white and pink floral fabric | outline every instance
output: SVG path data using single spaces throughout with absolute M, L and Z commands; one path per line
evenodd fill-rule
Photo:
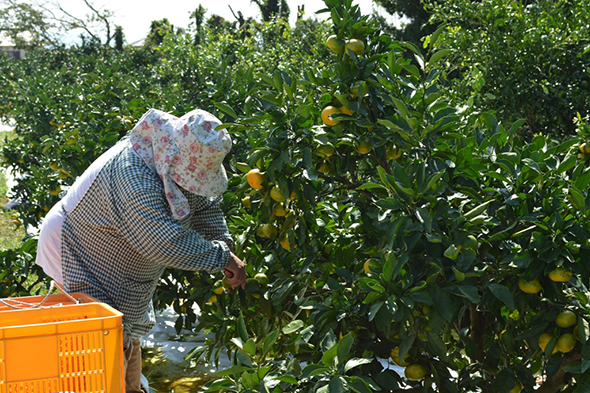
M 162 179 L 167 200 L 175 218 L 180 219 L 188 214 L 190 210 L 187 199 L 177 185 L 194 194 L 208 197 L 221 195 L 227 188 L 227 175 L 222 163 L 231 148 L 231 138 L 225 129 L 214 130 L 222 122 L 207 111 L 196 109 L 179 118 L 168 113 L 151 108 L 139 121 L 129 134 L 132 147 L 152 170 L 156 172 Z

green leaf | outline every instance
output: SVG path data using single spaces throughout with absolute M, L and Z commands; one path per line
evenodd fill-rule
M 426 180 L 425 185 L 422 190 L 422 192 L 424 192 L 432 188 L 432 187 L 440 178 L 444 173 L 444 171 L 440 171 L 433 174 L 429 176 L 430 177 Z
M 458 285 L 457 287 L 461 293 L 462 293 L 473 303 L 479 303 L 481 299 L 478 292 L 478 288 L 475 286 L 462 285 Z
M 525 124 L 526 124 L 526 120 L 524 119 L 519 119 L 514 122 L 508 132 L 508 136 L 511 137 Z
M 254 340 L 251 338 L 244 344 L 243 349 L 245 352 L 253 356 L 256 352 L 256 346 Z
M 488 112 L 484 112 L 482 115 L 484 122 L 487 127 L 491 132 L 493 134 L 497 133 L 499 130 L 499 124 L 497 120 L 492 114 Z
M 362 365 L 371 363 L 371 360 L 366 358 L 353 358 L 349 360 L 348 360 L 345 366 L 344 371 L 345 373 L 352 369 Z
M 407 337 L 400 343 L 399 350 L 399 358 L 403 360 L 411 348 L 415 340 L 416 336 L 416 335 L 412 334 Z
M 266 356 L 270 349 L 277 339 L 278 337 L 279 331 L 280 330 L 276 329 L 266 336 L 263 346 L 263 356 Z
M 332 377 L 329 383 L 329 387 L 328 392 L 331 393 L 345 393 L 344 384 L 340 376 L 335 376 L 333 377 Z
M 338 343 L 338 345 L 337 354 L 339 363 L 342 363 L 348 359 L 349 357 L 350 348 L 351 348 L 354 341 L 354 339 L 351 333 L 347 333 Z
M 411 115 L 408 110 L 404 102 L 392 96 L 391 97 L 391 98 L 396 107 L 402 116 L 407 120 L 411 118 Z
M 463 215 L 463 217 L 467 220 L 468 220 L 479 215 L 484 212 L 489 205 L 489 204 L 493 202 L 493 200 L 489 200 L 485 202 L 472 209 Z
M 274 86 L 280 94 L 281 92 L 282 94 L 283 82 L 280 71 L 277 69 L 276 69 L 273 74 L 273 78 Z
M 452 244 L 445 250 L 444 255 L 445 257 L 450 259 L 455 260 L 458 258 L 459 254 L 459 252 L 457 248 L 454 244 Z
M 430 46 L 433 48 L 441 33 L 446 29 L 447 25 L 446 23 L 442 23 L 436 30 L 435 32 L 431 34 L 430 39 Z
M 301 320 L 294 320 L 282 329 L 283 334 L 290 334 L 298 331 L 305 326 L 304 322 Z
M 334 367 L 335 365 L 335 359 L 337 355 L 338 349 L 338 345 L 334 345 L 324 353 L 321 360 L 324 365 L 328 367 Z
M 538 228 L 537 225 L 533 225 L 531 226 L 516 232 L 512 234 L 511 238 L 516 238 L 525 236 L 530 235 L 534 232 L 534 230 Z
M 419 48 L 414 44 L 410 42 L 403 42 L 403 46 L 409 49 L 417 55 L 422 56 L 422 55 Z
M 284 374 L 277 377 L 276 378 L 277 380 L 288 383 L 296 385 L 300 384 L 299 383 L 299 381 L 293 376 Z
M 445 320 L 450 321 L 453 319 L 453 312 L 452 301 L 450 296 L 447 292 L 440 288 L 435 288 L 432 292 L 431 297 L 436 305 L 439 312 Z
M 432 354 L 442 359 L 446 359 L 447 355 L 447 348 L 441 337 L 437 334 L 433 332 L 427 332 L 428 345 Z
M 545 332 L 549 324 L 549 322 L 544 322 L 529 329 L 525 331 L 519 335 L 514 338 L 515 341 L 532 339 L 537 337 L 541 335 L 541 334 Z
M 274 80 L 270 76 L 263 74 L 257 74 L 258 76 L 268 84 L 272 86 L 274 86 Z
M 303 378 L 307 379 L 317 375 L 328 373 L 330 372 L 330 369 L 326 367 L 319 364 L 312 364 L 308 365 L 303 369 L 301 374 Z
M 494 391 L 509 391 L 514 388 L 517 382 L 517 378 L 516 378 L 512 369 L 508 368 L 504 368 L 499 372 L 494 381 Z
M 582 212 L 583 214 L 585 211 L 585 199 L 581 191 L 576 188 L 575 186 L 571 185 L 569 188 L 569 196 L 570 200 L 576 209 Z
M 386 190 L 388 190 L 388 188 L 381 184 L 372 182 L 367 182 L 357 188 L 359 190 L 371 189 L 378 188 Z
M 223 376 L 241 373 L 245 371 L 250 370 L 250 367 L 243 366 L 239 365 L 233 365 L 235 366 L 230 366 L 229 368 L 218 371 L 215 372 L 215 375 L 219 376 Z
M 382 301 L 371 305 L 369 312 L 368 317 L 369 322 L 371 322 L 375 317 L 380 308 L 386 303 Z
M 204 392 L 212 392 L 222 390 L 230 389 L 234 387 L 235 387 L 234 382 L 230 380 L 226 379 L 221 379 L 214 381 L 209 385 L 204 386 L 207 388 Z M 243 366 L 238 366 L 241 367 Z
M 503 302 L 507 306 L 511 309 L 515 308 L 514 300 L 511 292 L 506 286 L 499 284 L 492 283 L 488 285 L 488 287 L 494 296 Z
M 237 164 L 236 162 L 236 168 L 239 170 L 243 173 L 248 173 L 250 170 L 251 169 L 249 165 L 245 163 L 238 162 Z
M 240 337 L 243 342 L 247 341 L 249 337 L 248 336 L 247 330 L 244 319 L 242 313 L 240 313 L 238 320 L 238 332 Z
M 441 59 L 451 53 L 451 50 L 449 49 L 441 49 L 432 55 L 428 62 L 429 66 L 432 66 Z
M 219 102 L 215 102 L 214 105 L 219 109 L 224 112 L 228 114 L 235 119 L 238 118 L 238 117 L 235 111 L 228 105 L 224 103 Z
M 560 174 L 574 167 L 577 161 L 577 156 L 568 152 L 564 158 L 562 162 L 561 160 L 558 165 L 556 170 L 556 174 Z

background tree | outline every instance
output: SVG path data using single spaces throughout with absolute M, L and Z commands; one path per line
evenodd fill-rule
M 375 0 L 376 3 L 380 5 L 390 14 L 396 16 L 401 19 L 406 17 L 410 21 L 404 24 L 400 27 L 392 26 L 384 23 L 384 29 L 392 35 L 395 39 L 409 41 L 419 45 L 422 37 L 432 34 L 436 30 L 436 26 L 429 24 L 430 15 L 425 8 L 423 0 Z
M 588 88 L 590 79 L 590 32 L 586 27 L 590 18 L 590 6 L 587 1 L 523 2 L 519 0 L 474 2 L 466 0 L 456 0 L 451 2 L 428 1 L 433 23 L 443 23 L 447 26 L 438 42 L 439 48 L 448 48 L 454 53 L 454 60 L 447 63 L 451 83 L 450 90 L 459 102 L 466 102 L 468 111 L 478 112 L 483 108 L 494 108 L 499 118 L 505 121 L 513 121 L 518 117 L 526 119 L 526 128 L 522 130 L 529 138 L 540 132 L 561 135 L 577 133 L 573 120 L 578 112 L 584 117 L 589 113 L 590 97 Z
M 82 17 L 75 15 L 57 1 L 38 1 L 2 0 L 0 4 L 4 7 L 0 10 L 0 31 L 7 31 L 17 45 L 30 47 L 42 47 L 50 45 L 55 47 L 61 45 L 61 35 L 72 30 L 81 30 L 92 41 L 109 45 L 115 34 L 112 21 L 113 11 L 99 8 L 90 0 L 83 0 L 89 13 Z M 31 39 L 24 40 L 18 33 L 27 32 Z
M 144 46 L 149 47 L 161 45 L 164 41 L 165 37 L 170 34 L 174 34 L 174 27 L 167 18 L 162 18 L 164 19 L 152 21 L 150 25 L 150 30 L 147 36 L 145 41 Z
M 267 22 L 275 18 L 282 18 L 288 21 L 290 10 L 286 1 L 287 0 L 251 0 L 251 2 L 257 4 L 261 12 L 262 20 Z
M 202 30 L 204 22 L 207 9 L 206 9 L 200 4 L 190 16 L 192 20 L 194 17 L 195 34 L 194 41 L 195 45 L 199 45 L 201 41 Z
M 231 33 L 235 32 L 236 26 L 236 22 L 229 22 L 224 18 L 218 15 L 214 14 L 207 21 L 207 25 L 210 30 L 211 34 L 215 34 L 216 35 L 226 33 Z
M 2 2 L 3 8 L 0 9 L 0 32 L 9 37 L 15 43 L 17 47 L 30 49 L 51 46 L 56 47 L 60 45 L 60 33 L 62 30 L 54 22 L 50 20 L 42 9 L 37 8 L 30 4 L 11 0 Z
M 114 35 L 115 47 L 117 50 L 122 51 L 123 49 L 124 37 L 123 28 L 120 26 L 116 26 Z

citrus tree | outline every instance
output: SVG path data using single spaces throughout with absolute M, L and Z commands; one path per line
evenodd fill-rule
M 400 43 L 381 33 L 376 22 L 346 0 L 328 0 L 326 6 L 334 26 L 325 43 L 333 52 L 333 62 L 298 76 L 277 69 L 271 74 L 258 73 L 250 106 L 220 107 L 236 140 L 249 151 L 234 153 L 230 165 L 234 172 L 226 198 L 229 224 L 236 237 L 236 252 L 246 260 L 250 277 L 245 291 L 194 293 L 202 310 L 197 328 L 215 332 L 217 336 L 193 354 L 216 358 L 223 342 L 229 350 L 235 365 L 219 373 L 223 378 L 209 383 L 204 390 L 293 392 L 394 391 L 401 389 L 459 391 L 550 391 L 584 389 L 589 383 L 588 311 L 587 214 L 588 169 L 578 144 L 587 138 L 587 121 L 578 122 L 580 136 L 560 141 L 539 135 L 528 143 L 517 137 L 525 119 L 504 125 L 489 112 L 470 113 L 451 105 L 443 93 L 442 60 L 450 53 L 448 49 L 433 50 L 444 26 L 428 37 L 425 51 L 409 43 Z M 393 369 L 394 363 L 405 368 L 401 375 Z M 221 279 L 213 288 L 224 287 Z
M 590 8 L 586 1 L 533 2 L 511 1 L 492 1 L 478 2 L 455 0 L 445 2 L 425 1 L 427 8 L 431 14 L 431 23 L 448 25 L 438 41 L 437 47 L 452 49 L 453 58 L 444 69 L 448 72 L 452 95 L 459 95 L 459 100 L 476 111 L 494 108 L 502 121 L 513 121 L 517 118 L 524 118 L 527 122 L 521 133 L 529 136 L 541 132 L 553 135 L 575 135 L 575 127 L 572 121 L 578 111 L 584 116 L 588 114 L 588 87 L 590 80 L 590 55 L 588 48 L 590 38 L 586 26 L 590 17 Z

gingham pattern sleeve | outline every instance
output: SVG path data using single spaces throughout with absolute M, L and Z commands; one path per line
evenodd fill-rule
M 204 238 L 211 241 L 215 240 L 224 241 L 232 250 L 233 246 L 233 241 L 228 229 L 224 214 L 219 205 L 223 197 L 206 197 L 200 196 L 183 191 L 188 200 L 191 207 L 190 220 L 192 228 L 198 232 Z
M 133 247 L 146 258 L 154 261 L 163 265 L 184 270 L 205 270 L 209 272 L 219 271 L 229 264 L 229 248 L 224 241 L 206 240 L 208 233 L 185 228 L 182 222 L 173 218 L 168 204 L 162 191 L 162 183 L 147 167 L 141 172 L 130 173 L 125 167 L 120 172 L 114 174 L 115 178 L 120 180 L 114 184 L 117 188 L 115 194 L 120 195 L 120 205 L 118 228 L 121 233 Z M 200 222 L 210 222 L 209 229 L 213 224 L 222 226 L 214 232 L 221 233 L 227 232 L 227 227 L 224 220 L 220 220 L 218 215 L 208 210 L 204 210 L 190 215 L 201 215 Z

